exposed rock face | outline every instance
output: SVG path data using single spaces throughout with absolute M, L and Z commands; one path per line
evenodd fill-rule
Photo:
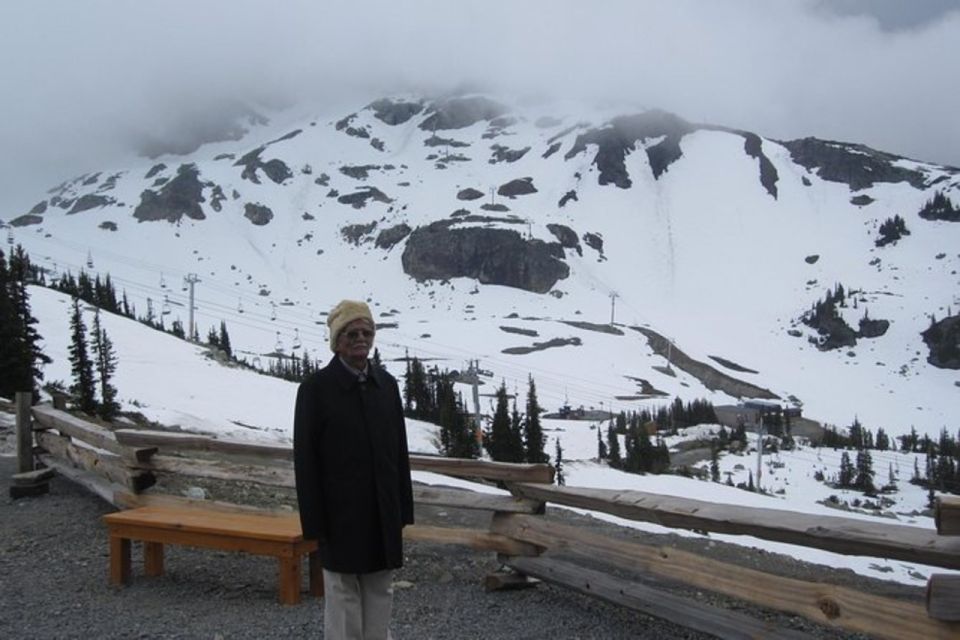
M 23 227 L 43 223 L 43 216 L 31 214 L 26 214 L 15 218 L 10 221 L 10 225 L 14 227 Z
M 497 191 L 498 194 L 512 199 L 519 195 L 525 195 L 535 193 L 538 191 L 533 184 L 533 180 L 530 176 L 525 178 L 512 180 L 500 186 Z
M 37 215 L 41 215 L 46 212 L 47 208 L 47 201 L 43 200 L 33 207 L 29 212 L 29 214 Z
M 355 245 L 359 245 L 363 238 L 373 232 L 377 225 L 377 221 L 373 221 L 365 224 L 359 224 L 347 225 L 340 230 L 344 239 Z
M 460 141 L 448 138 L 444 138 L 434 135 L 424 141 L 424 145 L 430 147 L 447 147 L 458 148 L 469 147 L 470 143 Z
M 433 105 L 430 110 L 430 114 L 419 126 L 420 130 L 429 131 L 444 130 L 465 128 L 481 121 L 495 119 L 507 111 L 506 107 L 487 98 L 481 97 L 473 97 L 469 98 L 453 98 Z
M 885 335 L 890 325 L 890 321 L 883 319 L 876 319 L 862 318 L 859 322 L 859 328 L 858 337 L 863 338 L 876 338 Z
M 115 222 L 111 221 L 104 221 L 98 225 L 98 228 L 109 231 L 117 231 L 118 226 Z
M 374 112 L 376 118 L 389 125 L 397 125 L 405 122 L 422 111 L 424 106 L 420 103 L 406 102 L 395 102 L 388 99 L 380 99 L 368 105 Z
M 933 324 L 921 334 L 930 351 L 927 361 L 936 367 L 951 369 L 960 369 L 960 315 L 954 315 L 945 318 Z
M 383 249 L 389 249 L 404 239 L 411 233 L 411 229 L 406 223 L 402 223 L 382 230 L 378 235 L 375 242 L 375 247 Z
M 893 163 L 904 158 L 878 151 L 862 145 L 821 140 L 816 138 L 809 137 L 781 143 L 789 150 L 793 161 L 811 170 L 816 169 L 819 177 L 825 180 L 848 184 L 851 190 L 855 191 L 868 188 L 879 182 L 893 183 L 906 182 L 918 189 L 925 188 L 925 178 L 921 172 L 896 166 Z
M 582 256 L 582 249 L 576 232 L 571 228 L 564 225 L 551 223 L 547 225 L 547 229 L 556 237 L 560 244 L 565 249 L 572 249 Z
M 538 293 L 547 293 L 558 280 L 569 276 L 569 267 L 557 257 L 562 255 L 562 249 L 557 245 L 535 240 L 524 240 L 517 231 L 474 227 L 457 229 L 450 227 L 449 222 L 442 221 L 414 230 L 409 236 L 402 257 L 404 272 L 418 280 L 440 280 L 462 277 L 474 278 L 484 284 L 495 284 L 519 288 Z
M 673 114 L 657 110 L 652 110 L 639 114 L 614 118 L 608 127 L 590 130 L 578 136 L 573 147 L 564 157 L 568 160 L 586 150 L 588 144 L 597 144 L 598 150 L 593 162 L 599 168 L 599 185 L 613 184 L 625 189 L 633 185 L 624 163 L 627 153 L 635 149 L 638 141 L 662 137 L 660 142 L 645 149 L 654 177 L 658 178 L 671 164 L 682 156 L 679 143 L 683 136 L 696 128 Z
M 165 220 L 172 223 L 178 223 L 184 216 L 196 220 L 206 219 L 200 204 L 205 201 L 202 195 L 202 185 L 199 179 L 199 171 L 194 164 L 180 165 L 176 177 L 169 181 L 157 192 L 148 189 L 141 192 L 141 202 L 136 208 L 133 215 L 139 222 Z
M 558 203 L 558 207 L 563 208 L 570 200 L 578 201 L 578 197 L 575 190 L 570 190 L 564 194 L 561 198 Z
M 759 136 L 753 133 L 745 132 L 741 132 L 745 140 L 744 150 L 750 156 L 757 159 L 759 163 L 760 173 L 760 181 L 769 194 L 776 199 L 778 194 L 776 183 L 779 179 L 778 173 L 775 167 L 768 157 L 762 152 L 762 142 Z
M 251 221 L 255 226 L 263 226 L 269 223 L 272 219 L 274 215 L 272 211 L 269 207 L 263 205 L 250 203 L 245 203 L 244 208 L 245 210 L 244 217 Z
M 73 214 L 95 208 L 107 206 L 116 202 L 113 198 L 105 196 L 93 194 L 85 194 L 77 199 L 74 203 L 68 214 Z
M 338 197 L 338 201 L 342 204 L 349 204 L 356 209 L 365 207 L 369 199 L 388 204 L 393 201 L 388 196 L 376 188 L 372 187 L 366 187 L 359 191 Z
M 456 196 L 458 200 L 465 201 L 470 201 L 478 199 L 483 197 L 484 193 L 476 189 L 472 188 L 467 188 L 460 191 Z
M 293 173 L 284 162 L 278 159 L 273 159 L 267 162 L 263 162 L 260 158 L 260 154 L 265 150 L 265 146 L 261 146 L 246 154 L 234 163 L 234 166 L 240 166 L 244 167 L 240 177 L 260 185 L 260 181 L 257 171 L 262 170 L 275 184 L 281 184 L 286 180 L 292 177 Z
M 559 142 L 555 142 L 540 156 L 544 159 L 548 158 L 558 151 L 563 144 Z
M 339 169 L 341 173 L 355 179 L 362 180 L 366 180 L 369 176 L 369 172 L 382 169 L 380 165 L 363 165 L 361 166 L 343 166 Z
M 585 244 L 598 252 L 603 258 L 603 248 L 604 246 L 603 239 L 599 234 L 588 232 L 583 234 L 583 239 Z
M 168 167 L 163 163 L 159 163 L 155 165 L 145 174 L 144 179 L 148 179 L 153 178 L 157 174 L 162 171 Z
M 530 147 L 526 147 L 522 149 L 515 150 L 501 145 L 494 145 L 490 148 L 493 152 L 489 161 L 490 164 L 494 164 L 502 162 L 512 163 L 522 158 L 530 149 Z

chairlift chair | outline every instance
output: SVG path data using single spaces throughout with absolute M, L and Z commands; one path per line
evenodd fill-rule
M 275 302 L 271 302 L 271 321 L 276 321 L 277 317 L 276 309 L 276 305 Z
M 300 349 L 302 345 L 301 342 L 298 329 L 295 329 L 295 333 L 292 348 L 294 350 Z
M 237 309 L 238 313 L 244 313 L 244 309 L 242 304 L 242 300 L 239 300 L 238 298 L 238 305 Z
M 280 336 L 280 332 L 278 331 L 276 332 L 277 340 L 275 347 L 275 352 L 279 354 L 284 354 L 284 347 Z
M 88 254 L 87 258 L 86 263 L 87 268 L 92 269 L 94 268 L 94 263 L 92 258 L 92 254 L 88 249 Z
M 171 313 L 171 309 L 168 297 L 165 294 L 164 299 L 162 306 L 162 315 L 167 315 Z

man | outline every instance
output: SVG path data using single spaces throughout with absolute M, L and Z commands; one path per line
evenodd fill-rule
M 392 603 L 392 571 L 402 566 L 402 526 L 413 523 L 413 500 L 403 408 L 396 379 L 368 360 L 375 334 L 375 324 L 367 304 L 346 299 L 334 307 L 327 319 L 331 349 L 335 354 L 326 367 L 308 377 L 299 387 L 296 404 L 294 431 L 294 456 L 297 494 L 304 538 L 318 540 L 325 584 L 324 637 L 328 640 L 388 640 Z

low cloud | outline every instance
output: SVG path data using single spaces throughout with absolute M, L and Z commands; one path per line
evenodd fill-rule
M 0 48 L 7 63 L 0 72 L 4 92 L 0 133 L 0 218 L 11 218 L 40 198 L 45 187 L 84 171 L 125 165 L 138 145 L 173 138 L 188 140 L 191 131 L 215 124 L 210 115 L 237 101 L 269 101 L 280 105 L 310 99 L 349 112 L 371 97 L 403 90 L 441 92 L 459 86 L 477 86 L 520 96 L 547 95 L 597 101 L 619 100 L 671 110 L 688 119 L 745 128 L 776 139 L 812 136 L 856 142 L 923 160 L 960 165 L 960 93 L 953 78 L 960 53 L 960 13 L 941 1 L 936 14 L 881 14 L 854 2 L 733 0 L 720 3 L 703 0 L 607 0 L 588 5 L 578 0 L 465 0 L 285 2 L 273 5 L 251 0 L 128 2 L 122 0 L 3 3 L 0 9 Z

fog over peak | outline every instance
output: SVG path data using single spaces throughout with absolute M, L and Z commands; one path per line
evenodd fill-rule
M 0 46 L 7 62 L 0 71 L 4 92 L 0 130 L 0 218 L 8 220 L 31 206 L 46 187 L 85 171 L 125 165 L 136 149 L 170 138 L 188 146 L 191 133 L 212 125 L 226 104 L 315 102 L 348 113 L 375 96 L 407 91 L 437 93 L 468 84 L 508 96 L 544 95 L 588 101 L 625 101 L 670 110 L 689 120 L 740 127 L 774 138 L 813 136 L 857 142 L 923 160 L 960 166 L 960 90 L 953 79 L 960 54 L 960 1 L 939 0 L 920 3 L 804 0 L 790 2 L 679 0 L 611 0 L 590 4 L 572 0 L 513 2 L 490 0 L 391 2 L 380 0 L 313 2 L 294 0 L 271 6 L 251 0 L 125 2 L 121 0 L 47 0 L 41 3 L 4 3 L 0 9 Z

